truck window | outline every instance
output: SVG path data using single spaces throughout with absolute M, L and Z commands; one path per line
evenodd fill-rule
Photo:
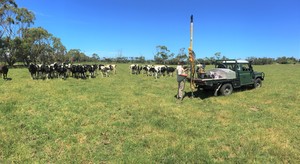
M 249 71 L 250 69 L 248 64 L 241 64 L 242 71 Z
M 229 66 L 228 64 L 228 68 L 232 70 L 234 70 L 234 65 L 230 64 Z

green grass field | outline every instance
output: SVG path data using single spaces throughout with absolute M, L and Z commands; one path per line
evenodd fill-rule
M 266 76 L 262 88 L 237 91 L 228 97 L 220 96 L 216 97 L 208 95 L 200 98 L 185 98 L 182 103 L 177 103 L 175 97 L 177 90 L 176 77 L 163 77 L 156 79 L 142 75 L 129 75 L 128 65 L 120 64 L 116 75 L 106 78 L 99 77 L 85 80 L 70 78 L 66 80 L 57 79 L 49 80 L 32 80 L 27 69 L 10 69 L 8 76 L 13 80 L 5 81 L 0 79 L 0 163 L 300 163 L 300 157 L 300 65 L 276 65 L 254 66 L 255 70 L 265 72 Z M 186 83 L 186 92 L 190 92 L 189 84 Z

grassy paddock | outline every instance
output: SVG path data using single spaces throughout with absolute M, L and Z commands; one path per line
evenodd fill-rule
M 98 78 L 82 80 L 70 78 L 66 80 L 57 79 L 51 80 L 32 80 L 27 69 L 11 69 L 8 76 L 13 79 L 8 81 L 0 80 L 0 163 L 22 162 L 55 163 L 103 163 L 176 163 L 180 162 L 199 163 L 220 163 L 224 162 L 237 163 L 300 163 L 300 92 L 299 88 L 300 80 L 300 65 L 278 65 L 254 66 L 255 70 L 266 72 L 266 78 L 263 82 L 263 87 L 255 90 L 236 91 L 232 95 L 225 97 L 202 96 L 194 99 L 187 98 L 181 103 L 176 103 L 175 97 L 177 90 L 176 77 L 163 77 L 156 79 L 142 75 L 129 75 L 128 65 L 118 65 L 118 73 L 108 78 Z M 190 92 L 188 84 L 185 91 Z

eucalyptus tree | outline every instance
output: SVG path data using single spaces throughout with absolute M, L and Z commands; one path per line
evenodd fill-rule
M 63 61 L 67 60 L 66 55 L 67 51 L 65 46 L 62 44 L 61 39 L 56 37 L 52 36 L 51 40 L 52 42 L 50 46 L 51 46 L 51 51 L 52 57 L 51 61 L 53 62 L 55 61 L 59 61 L 63 62 Z
M 96 62 L 100 61 L 100 56 L 98 54 L 94 53 L 92 55 L 92 59 L 95 63 Z
M 185 48 L 181 48 L 179 51 L 179 52 L 176 57 L 179 61 L 182 61 L 187 60 L 188 57 L 185 51 Z
M 20 50 L 22 42 L 23 33 L 30 25 L 34 23 L 35 17 L 33 13 L 25 8 L 18 8 L 18 7 L 14 0 L 1 0 L 0 5 L 0 26 L 1 48 L 1 54 L 9 65 L 13 65 L 20 54 L 22 54 L 22 51 Z
M 51 46 L 50 46 L 52 42 L 52 34 L 48 33 L 48 31 L 41 27 L 36 27 L 38 28 L 30 28 L 25 31 L 24 32 L 24 39 L 23 37 L 24 45 L 28 46 L 26 54 L 28 54 L 28 59 L 33 62 L 35 63 L 40 62 L 38 63 L 43 63 L 48 62 L 49 56 L 51 53 Z
M 16 10 L 18 7 L 16 3 L 12 0 L 1 0 L 0 3 L 0 24 L 1 28 L 0 31 L 0 35 L 1 39 L 6 36 L 9 36 L 13 32 L 11 27 L 13 23 L 14 24 L 15 24 L 15 20 L 13 15 L 15 15 L 16 11 Z
M 155 56 L 154 55 L 154 60 L 158 63 L 164 63 L 165 65 L 166 59 L 167 61 L 170 56 L 169 54 L 170 50 L 165 46 L 158 45 L 160 46 L 156 46 L 157 52 Z M 170 54 L 173 55 L 175 54 Z
M 89 60 L 89 57 L 85 55 L 86 54 L 80 51 L 82 50 L 78 49 L 71 49 L 67 52 L 66 57 L 72 62 L 84 62 Z

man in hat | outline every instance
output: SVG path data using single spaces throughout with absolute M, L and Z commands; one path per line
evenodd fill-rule
M 184 68 L 183 64 L 185 63 L 183 61 L 179 61 L 181 62 L 178 62 L 177 71 L 177 76 L 178 88 L 177 99 L 178 99 L 182 100 L 184 96 L 184 91 L 185 83 L 187 75 L 187 68 Z

